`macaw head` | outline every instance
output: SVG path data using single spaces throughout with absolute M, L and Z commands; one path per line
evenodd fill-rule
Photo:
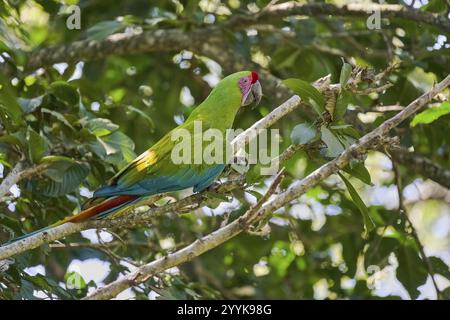
M 242 95 L 241 106 L 246 106 L 254 102 L 258 105 L 261 100 L 262 96 L 262 88 L 259 81 L 259 77 L 257 73 L 252 71 L 247 73 L 250 73 L 239 78 L 238 82 L 238 86 Z
M 258 105 L 262 97 L 262 90 L 261 85 L 259 81 L 259 77 L 257 73 L 252 71 L 240 71 L 227 76 L 219 82 L 215 89 L 218 92 L 222 92 L 237 98 L 239 95 L 241 106 L 245 106 L 249 105 L 254 102 Z

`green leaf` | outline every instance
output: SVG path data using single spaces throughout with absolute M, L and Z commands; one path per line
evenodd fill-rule
M 370 173 L 368 171 L 363 162 L 360 161 L 351 163 L 343 169 L 345 172 L 354 177 L 369 185 L 372 185 Z
M 348 81 L 352 72 L 352 66 L 349 64 L 345 62 L 343 62 L 343 65 L 341 69 L 340 78 L 339 83 L 340 81 L 341 88 L 344 88 Z
M 91 27 L 87 30 L 87 38 L 91 40 L 96 40 L 98 41 L 104 39 L 110 35 L 124 28 L 125 26 L 123 23 L 115 20 L 110 20 L 112 21 L 103 21 L 98 23 Z
M 355 275 L 357 269 L 357 265 L 359 254 L 362 249 L 364 244 L 359 234 L 355 233 L 345 233 L 339 240 L 342 244 L 342 256 L 347 267 L 347 273 L 349 277 L 353 278 Z
M 42 95 L 37 97 L 29 99 L 22 98 L 18 98 L 17 100 L 20 106 L 25 113 L 30 113 L 32 112 L 41 105 L 43 101 L 44 95 Z
M 306 123 L 302 123 L 300 124 L 295 126 L 292 131 L 290 137 L 292 143 L 296 144 L 300 144 L 300 145 L 308 143 L 314 140 L 318 135 L 318 133 L 316 129 L 312 124 Z
M 59 183 L 63 183 L 64 172 L 68 170 L 71 166 L 77 164 L 76 161 L 70 158 L 62 156 L 55 156 L 47 156 L 42 158 L 40 162 L 42 164 L 47 164 L 46 170 L 44 172 L 45 175 L 50 178 L 54 181 Z
M 436 13 L 444 13 L 447 8 L 445 1 L 439 0 L 429 0 L 429 1 L 426 5 L 422 6 L 421 6 L 419 10 L 424 11 Z
M 65 274 L 64 279 L 66 282 L 66 287 L 69 289 L 76 289 L 78 290 L 83 289 L 86 287 L 86 283 L 83 277 L 78 272 L 74 271 Z
M 398 261 L 397 278 L 404 286 L 410 295 L 412 299 L 416 299 L 419 295 L 420 292 L 417 288 L 426 282 L 428 274 L 424 266 L 423 262 L 420 258 L 418 252 L 411 246 L 406 244 L 398 249 L 396 252 L 396 256 Z
M 34 163 L 38 163 L 41 159 L 43 156 L 46 150 L 46 145 L 45 140 L 41 135 L 36 132 L 30 127 L 28 127 L 27 131 L 27 135 L 26 139 L 28 144 L 28 148 L 29 156 L 30 160 Z
M 118 130 L 113 133 L 103 137 L 100 139 L 106 152 L 106 160 L 114 164 L 120 165 L 124 162 L 129 162 L 133 160 L 136 156 L 134 152 L 134 143 L 128 136 Z
M 153 131 L 155 127 L 154 123 L 151 117 L 147 114 L 141 110 L 132 106 L 127 106 L 128 110 L 138 113 L 141 116 L 147 121 L 151 130 Z
M 77 90 L 73 86 L 68 83 L 64 81 L 54 81 L 50 86 L 50 91 L 60 100 L 67 103 L 68 105 L 73 106 L 77 104 L 79 100 L 79 96 Z
M 344 116 L 351 101 L 352 96 L 350 92 L 343 90 L 342 89 L 339 93 L 336 103 L 336 106 L 334 112 L 333 119 L 337 120 L 341 120 Z
M 74 191 L 88 175 L 89 171 L 89 166 L 85 164 L 69 160 L 64 160 L 60 161 L 54 161 L 44 173 L 48 178 L 33 181 L 32 188 L 33 192 L 38 192 L 49 197 L 58 197 Z
M 450 113 L 450 102 L 444 102 L 439 106 L 430 108 L 416 115 L 413 119 L 411 123 L 412 128 L 418 124 L 428 124 L 433 122 L 441 117 L 446 115 Z
M 112 123 L 109 119 L 101 118 L 93 118 L 95 119 L 90 119 L 85 122 L 84 127 L 85 127 L 98 137 L 106 136 L 107 135 L 117 130 L 120 127 L 116 124 Z
M 20 147 L 23 147 L 23 143 L 22 142 L 16 135 L 12 134 L 10 135 L 6 135 L 0 136 L 0 143 L 4 143 L 14 145 L 16 145 Z
M 367 233 L 372 231 L 375 227 L 375 225 L 371 218 L 369 214 L 369 211 L 365 204 L 351 183 L 339 172 L 338 173 L 339 175 L 344 182 L 355 205 L 357 206 L 363 217 L 364 226 Z
M 432 256 L 431 255 L 428 259 L 432 267 L 434 273 L 440 274 L 448 279 L 450 279 L 450 269 L 448 265 L 442 260 L 438 257 Z
M 334 134 L 333 132 L 329 130 L 326 126 L 321 126 L 321 138 L 323 142 L 327 145 L 327 150 L 325 156 L 330 157 L 335 157 L 339 155 L 344 151 L 344 147 L 343 146 L 339 140 Z
M 10 84 L 8 80 L 0 73 L 0 115 L 1 119 L 5 126 L 8 126 L 14 124 L 19 124 L 23 123 L 22 114 L 22 110 L 16 98 L 16 95 L 14 89 Z
M 321 93 L 313 86 L 309 83 L 300 79 L 289 78 L 291 79 L 282 80 L 284 85 L 285 85 L 301 97 L 304 101 L 312 104 L 317 113 L 321 116 L 324 111 L 325 100 Z
M 274 269 L 276 275 L 281 278 L 285 277 L 289 267 L 295 259 L 295 255 L 290 248 L 290 246 L 288 243 L 281 241 L 276 241 L 271 251 L 271 255 L 270 255 L 268 260 L 270 267 Z
M 381 268 L 383 268 L 389 264 L 388 258 L 390 254 L 396 250 L 401 244 L 397 239 L 388 237 L 381 237 L 378 235 L 376 235 L 365 252 L 364 255 L 364 265 L 366 269 L 371 265 L 375 265 Z
M 49 114 L 53 116 L 61 122 L 73 130 L 75 130 L 74 128 L 66 118 L 64 115 L 56 111 L 47 109 L 48 108 L 42 108 L 40 112 Z

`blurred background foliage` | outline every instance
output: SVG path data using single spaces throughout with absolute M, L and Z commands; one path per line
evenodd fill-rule
M 77 210 L 95 188 L 100 186 L 124 165 L 185 119 L 196 105 L 202 101 L 221 77 L 232 72 L 213 59 L 187 50 L 138 54 L 110 55 L 101 60 L 64 62 L 35 70 L 23 70 L 28 52 L 84 39 L 101 40 L 115 33 L 137 34 L 147 30 L 168 29 L 189 30 L 221 24 L 236 15 L 257 13 L 270 1 L 214 0 L 147 0 L 111 1 L 3 0 L 0 4 L 0 64 L 13 64 L 15 72 L 0 74 L 0 175 L 3 179 L 20 159 L 29 166 L 48 165 L 40 174 L 22 179 L 0 202 L 0 241 L 5 240 L 47 225 Z M 449 297 L 450 229 L 450 192 L 424 176 L 417 175 L 406 165 L 393 164 L 387 152 L 370 152 L 359 174 L 345 175 L 365 204 L 377 227 L 370 233 L 365 232 L 358 202 L 338 176 L 330 177 L 285 208 L 276 212 L 262 236 L 243 234 L 194 260 L 150 279 L 145 284 L 122 293 L 120 298 L 174 298 L 199 299 L 222 298 L 296 299 L 437 298 L 430 274 L 430 265 L 442 297 Z M 450 44 L 439 28 L 404 19 L 382 19 L 382 29 L 368 30 L 365 17 L 293 17 L 242 31 L 226 31 L 222 40 L 227 48 L 280 79 L 294 78 L 312 82 L 331 73 L 332 83 L 339 83 L 343 61 L 382 73 L 392 62 L 400 66 L 386 77 L 393 86 L 381 92 L 362 95 L 350 91 L 340 94 L 344 107 L 339 124 L 352 131 L 353 138 L 370 131 L 400 110 L 393 108 L 380 111 L 379 106 L 405 106 L 450 72 Z M 0 299 L 78 298 L 140 265 L 173 251 L 218 228 L 225 219 L 232 219 L 244 213 L 266 187 L 265 177 L 253 177 L 251 192 L 234 192 L 227 200 L 211 201 L 211 206 L 178 216 L 166 215 L 138 228 L 102 231 L 89 230 L 17 256 L 9 269 L 0 273 Z M 443 110 L 422 115 L 411 123 L 411 118 L 393 131 L 404 147 L 419 153 L 450 171 L 449 122 L 450 109 L 444 94 L 436 102 Z M 308 174 L 326 161 L 323 152 L 300 152 L 286 164 L 288 174 L 283 186 Z M 236 128 L 247 128 L 282 102 L 274 93 L 263 88 L 265 96 L 259 107 L 240 111 L 235 123 Z M 283 149 L 291 144 L 291 132 L 295 126 L 318 117 L 310 105 L 308 110 L 296 111 L 274 126 L 280 129 Z M 448 17 L 450 5 L 446 0 L 388 0 L 388 4 L 399 4 Z M 81 8 L 81 29 L 69 30 L 66 26 L 70 4 Z M 429 259 L 423 261 L 408 219 L 412 221 Z M 328 0 L 299 2 L 341 4 L 346 1 Z M 72 248 L 61 243 L 74 243 Z

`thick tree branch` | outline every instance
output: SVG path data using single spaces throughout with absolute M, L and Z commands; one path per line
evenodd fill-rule
M 87 40 L 78 41 L 65 45 L 61 45 L 37 50 L 28 54 L 28 60 L 25 70 L 33 70 L 61 62 L 87 61 L 102 59 L 110 55 L 119 55 L 154 52 L 178 51 L 184 49 L 194 50 L 215 37 L 222 35 L 222 30 L 232 29 L 237 31 L 242 30 L 256 24 L 280 21 L 289 16 L 301 15 L 313 17 L 319 16 L 360 17 L 367 17 L 375 11 L 380 11 L 383 18 L 395 19 L 400 18 L 435 26 L 446 33 L 450 33 L 450 22 L 447 17 L 412 9 L 401 5 L 377 4 L 348 4 L 341 6 L 321 3 L 303 4 L 293 1 L 271 6 L 255 14 L 243 15 L 237 15 L 222 23 L 208 27 L 194 29 L 188 32 L 176 29 L 166 29 L 147 31 L 136 35 L 116 34 L 104 40 L 99 41 Z M 1 67 L 5 70 L 8 66 L 4 63 Z
M 345 17 L 349 16 L 358 17 L 368 17 L 376 11 L 380 12 L 382 18 L 395 19 L 400 18 L 435 26 L 446 33 L 450 33 L 450 22 L 446 16 L 415 10 L 402 5 L 381 4 L 373 3 L 351 3 L 340 6 L 322 3 L 305 4 L 292 1 L 272 6 L 255 15 L 245 16 L 236 16 L 233 20 L 233 24 L 238 26 L 247 26 L 252 23 L 273 22 L 293 15 L 316 16 L 336 16 Z
M 190 245 L 174 253 L 145 265 L 121 279 L 115 281 L 93 292 L 87 299 L 108 299 L 114 297 L 121 292 L 126 289 L 144 282 L 152 276 L 162 271 L 188 261 L 203 253 L 216 247 L 247 229 L 247 222 L 253 223 L 261 220 L 286 204 L 300 196 L 312 187 L 327 177 L 343 168 L 354 158 L 366 153 L 371 145 L 375 144 L 393 128 L 397 126 L 403 121 L 416 112 L 426 104 L 438 93 L 447 87 L 450 83 L 450 75 L 432 88 L 432 89 L 409 104 L 406 108 L 371 132 L 364 136 L 348 148 L 338 157 L 320 167 L 303 179 L 292 185 L 285 191 L 263 205 L 255 212 L 254 208 L 249 209 L 243 216 L 227 225 L 196 241 Z

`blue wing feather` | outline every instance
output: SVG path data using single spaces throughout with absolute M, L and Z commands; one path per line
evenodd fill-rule
M 199 192 L 205 189 L 213 183 L 223 170 L 225 166 L 224 164 L 218 164 L 207 169 L 200 173 L 188 166 L 183 170 L 175 175 L 171 176 L 150 177 L 129 186 L 123 187 L 119 185 L 106 186 L 99 189 L 94 193 L 94 197 L 108 197 L 122 195 L 126 195 L 147 196 L 165 192 L 177 191 L 188 188 L 193 187 L 195 192 Z

